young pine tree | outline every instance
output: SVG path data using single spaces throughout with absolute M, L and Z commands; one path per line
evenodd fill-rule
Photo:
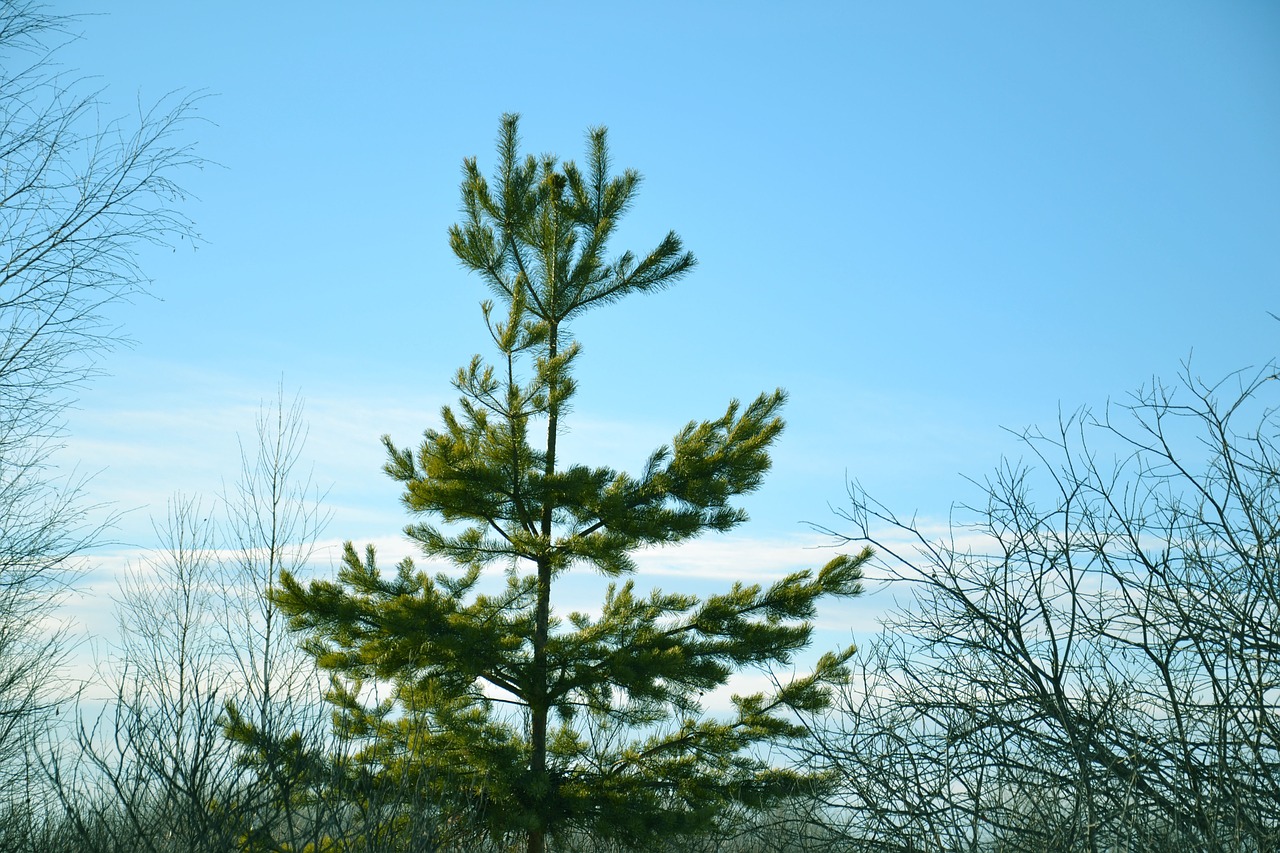
M 721 686 L 740 668 L 785 664 L 810 643 L 815 602 L 823 596 L 856 596 L 866 554 L 836 557 L 817 573 L 797 572 L 765 588 L 740 584 L 710 598 L 633 588 L 634 551 L 734 528 L 747 518 L 732 500 L 757 488 L 770 465 L 768 450 L 782 429 L 783 392 L 775 391 L 708 421 L 691 423 L 651 455 L 639 475 L 563 462 L 557 455 L 580 349 L 567 324 L 588 310 L 671 285 L 690 271 L 695 261 L 672 232 L 648 255 L 606 257 L 607 244 L 641 181 L 633 170 L 611 177 L 604 128 L 590 131 L 587 167 L 520 155 L 516 116 L 506 116 L 499 135 L 499 168 L 491 184 L 471 158 L 464 163 L 463 221 L 449 232 L 456 257 L 484 280 L 497 299 L 482 306 L 497 355 L 491 362 L 476 356 L 453 380 L 462 397 L 415 450 L 387 443 L 387 473 L 405 485 L 404 503 L 421 520 L 406 529 L 427 557 L 457 567 L 430 577 L 406 559 L 390 577 L 380 573 L 372 546 L 361 555 L 348 543 L 338 580 L 304 585 L 284 572 L 276 598 L 335 683 L 331 696 L 344 729 L 369 744 L 361 757 L 376 784 L 431 792 L 446 822 L 479 819 L 494 837 L 522 836 L 530 853 L 545 850 L 548 838 L 577 834 L 654 846 L 664 837 L 707 829 L 732 806 L 763 807 L 817 780 L 761 760 L 762 746 L 801 735 L 791 712 L 826 708 L 829 685 L 844 678 L 851 648 L 823 656 L 812 673 L 767 693 L 736 697 L 729 718 L 704 716 L 698 697 Z M 613 577 L 598 617 L 557 613 L 551 602 L 558 580 L 578 568 Z M 481 575 L 493 566 L 506 569 L 505 588 L 480 592 Z M 373 684 L 390 690 L 380 702 L 368 700 Z

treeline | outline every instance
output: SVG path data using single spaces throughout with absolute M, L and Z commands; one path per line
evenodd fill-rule
M 830 710 L 796 716 L 807 732 L 772 760 L 805 770 L 812 786 L 758 805 L 727 800 L 713 822 L 689 834 L 604 839 L 567 827 L 547 843 L 555 850 L 930 851 L 1265 851 L 1280 848 L 1280 536 L 1277 418 L 1265 398 L 1279 387 L 1270 368 L 1208 387 L 1188 378 L 1176 388 L 1150 388 L 1099 420 L 1081 412 L 1054 432 L 1023 435 L 1029 465 L 1004 467 L 984 482 L 986 503 L 958 509 L 952 528 L 926 536 L 856 489 L 838 536 L 875 543 L 879 567 L 904 589 L 880 636 L 861 646 Z M 524 839 L 488 815 L 494 804 L 466 775 L 429 762 L 389 783 L 369 760 L 369 733 L 337 726 L 322 698 L 328 683 L 270 601 L 279 568 L 301 566 L 323 518 L 316 496 L 290 478 L 300 453 L 299 411 L 274 408 L 260 421 L 261 455 L 247 459 L 227 529 L 233 542 L 214 541 L 209 509 L 176 500 L 159 531 L 167 546 L 123 580 L 120 606 L 124 637 L 106 703 L 85 703 L 71 730 L 42 703 L 10 717 L 0 850 L 334 851 L 507 850 Z M 430 727 L 431 719 L 399 713 L 400 723 Z

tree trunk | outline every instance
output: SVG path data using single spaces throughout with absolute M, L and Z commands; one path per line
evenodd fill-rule
M 534 676 L 530 701 L 531 723 L 531 754 L 530 761 L 531 781 L 537 793 L 533 799 L 536 825 L 528 834 L 527 853 L 545 853 L 546 811 L 545 802 L 550 793 L 547 773 L 548 679 L 546 649 L 549 630 L 550 591 L 552 574 L 549 554 L 538 560 L 538 587 L 533 644 L 534 660 Z M 558 423 L 558 411 L 553 403 L 548 413 L 545 467 L 545 474 L 549 477 L 554 474 Z M 550 547 L 552 540 L 553 506 L 545 494 L 541 520 L 542 547 Z M 548 350 L 550 359 L 555 359 L 558 347 L 558 330 L 553 322 L 550 332 Z

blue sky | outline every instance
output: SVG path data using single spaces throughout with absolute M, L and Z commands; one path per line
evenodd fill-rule
M 584 348 L 569 450 L 586 462 L 633 467 L 688 420 L 719 415 L 729 399 L 787 387 L 789 425 L 764 488 L 746 502 L 754 520 L 729 539 L 707 540 L 680 571 L 677 554 L 652 555 L 645 564 L 697 584 L 824 561 L 802 546 L 818 541 L 802 521 L 829 523 L 851 477 L 900 512 L 938 519 L 1016 444 L 1004 429 L 1054 423 L 1060 409 L 1101 405 L 1158 376 L 1172 379 L 1187 356 L 1206 377 L 1276 357 L 1280 307 L 1280 7 L 1268 2 L 522 3 L 208 3 L 64 1 L 55 10 L 90 14 L 61 60 L 104 86 L 109 109 L 123 113 L 177 90 L 206 90 L 192 134 L 211 166 L 187 179 L 202 246 L 144 253 L 157 298 L 119 307 L 118 319 L 137 345 L 114 354 L 73 415 L 66 461 L 94 474 L 93 496 L 128 512 L 99 565 L 109 567 L 151 541 L 149 518 L 175 490 L 211 494 L 236 475 L 237 435 L 250 438 L 257 407 L 281 382 L 307 400 L 315 481 L 330 487 L 331 538 L 393 543 L 405 522 L 394 483 L 382 476 L 379 434 L 410 444 L 451 399 L 448 378 L 486 342 L 477 304 L 488 293 L 452 260 L 444 232 L 457 217 L 460 162 L 470 154 L 490 165 L 500 114 L 519 111 L 527 150 L 580 158 L 586 127 L 608 125 L 615 164 L 643 172 L 646 184 L 614 248 L 645 250 L 673 228 L 700 259 L 697 272 L 672 290 L 608 307 L 574 325 Z

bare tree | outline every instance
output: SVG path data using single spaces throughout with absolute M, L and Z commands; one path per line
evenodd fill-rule
M 170 503 L 166 520 L 156 526 L 162 548 L 124 573 L 117 608 L 120 630 L 119 652 L 103 675 L 114 691 L 104 711 L 80 722 L 76 760 L 46 762 L 70 821 L 85 849 L 93 839 L 112 851 L 219 851 L 232 849 L 237 827 L 224 812 L 243 774 L 226 748 L 221 721 L 223 704 L 233 689 L 223 636 L 213 521 L 198 500 L 176 496 Z
M 119 339 L 103 309 L 122 298 L 138 293 L 148 282 L 138 263 L 138 245 L 194 238 L 190 222 L 175 210 L 184 197 L 175 174 L 200 163 L 181 133 L 192 117 L 192 99 L 168 99 L 127 121 L 100 123 L 101 93 L 61 73 L 53 57 L 73 21 L 47 13 L 35 2 L 5 2 L 0 9 L 0 180 L 0 304 L 0 393 L 7 423 L 21 423 L 29 434 L 55 431 L 59 403 L 94 369 L 93 357 Z
M 849 832 L 885 850 L 1260 851 L 1280 849 L 1280 422 L 1275 407 L 1276 368 L 1206 385 L 1186 370 L 1179 387 L 1154 386 L 1096 418 L 1082 411 L 1051 434 L 1030 431 L 1020 436 L 1030 464 L 1007 464 L 983 484 L 984 505 L 957 507 L 949 532 L 933 537 L 855 489 L 845 519 L 855 528 L 839 538 L 875 545 L 887 576 L 914 589 L 908 603 L 887 619 L 883 636 L 863 655 L 863 670 L 845 691 L 843 714 L 815 722 L 812 759 L 843 779 L 843 796 L 831 804 Z
M 76 849 L 116 853 L 127 851 L 264 851 L 330 849 L 376 853 L 407 850 L 481 850 L 472 844 L 449 845 L 476 837 L 469 827 L 440 825 L 429 785 L 398 787 L 380 785 L 357 758 L 357 739 L 333 727 L 322 681 L 309 656 L 302 654 L 268 596 L 281 569 L 302 572 L 313 555 L 327 515 L 308 475 L 298 476 L 306 433 L 300 401 L 287 406 L 282 394 L 258 416 L 256 447 L 242 454 L 241 476 L 219 502 L 226 515 L 219 534 L 198 501 L 176 498 L 157 534 L 163 546 L 125 575 L 119 606 L 122 642 L 108 679 L 116 686 L 104 714 L 90 714 L 79 731 L 79 756 L 60 756 L 47 760 Z
M 66 76 L 55 63 L 57 47 L 71 36 L 72 19 L 48 13 L 39 3 L 0 2 L 0 792 L 19 791 L 12 774 L 29 775 L 25 752 L 31 730 L 39 730 L 56 694 L 52 674 L 62 643 L 49 618 L 74 560 L 99 531 L 90 521 L 81 479 L 58 480 L 51 459 L 62 433 L 63 413 L 81 384 L 96 371 L 96 358 L 120 339 L 105 310 L 108 305 L 146 288 L 137 250 L 143 245 L 195 238 L 190 223 L 175 210 L 183 195 L 175 176 L 199 162 L 182 133 L 194 114 L 191 98 L 170 98 L 129 120 L 101 123 L 101 95 L 83 80 Z
M 324 495 L 315 487 L 309 474 L 301 475 L 298 469 L 307 436 L 301 399 L 297 397 L 286 407 L 282 386 L 273 405 L 263 407 L 257 418 L 255 448 L 249 452 L 241 445 L 241 476 L 223 499 L 227 519 L 224 568 L 225 596 L 230 608 L 226 625 L 228 642 L 247 703 L 238 711 L 257 727 L 277 736 L 282 720 L 293 723 L 295 704 L 318 704 L 314 667 L 298 647 L 272 597 L 280 571 L 303 572 L 314 556 L 317 541 L 331 514 L 323 506 Z
M 306 571 L 330 515 L 309 473 L 299 471 L 307 435 L 301 398 L 297 397 L 287 406 L 281 385 L 272 404 L 261 407 L 256 424 L 256 441 L 251 451 L 242 446 L 240 479 L 222 497 L 227 519 L 222 577 L 226 615 L 224 629 L 237 689 L 226 701 L 224 723 L 240 762 L 253 773 L 254 784 L 242 792 L 240 803 L 256 839 L 302 849 L 338 835 L 344 816 L 324 789 L 337 779 L 321 756 L 332 743 L 328 712 L 323 700 L 324 684 L 310 657 L 303 653 L 271 597 L 281 571 Z
M 292 820 L 289 784 L 298 777 L 303 740 L 322 737 L 327 717 L 316 672 L 284 627 L 267 595 L 282 567 L 299 572 L 312 557 L 326 514 L 309 478 L 297 478 L 306 432 L 300 400 L 287 407 L 281 391 L 273 406 L 262 407 L 253 451 L 242 450 L 241 476 L 217 504 L 227 517 L 220 527 L 197 499 L 175 497 L 165 521 L 156 527 L 160 548 L 122 577 L 118 608 L 121 642 L 108 679 L 116 687 L 106 713 L 81 725 L 78 761 L 48 761 L 81 844 L 105 844 L 104 850 L 226 850 L 283 821 L 290 844 L 297 850 L 321 837 L 298 838 L 314 825 Z M 240 736 L 247 728 L 259 735 L 257 755 Z

